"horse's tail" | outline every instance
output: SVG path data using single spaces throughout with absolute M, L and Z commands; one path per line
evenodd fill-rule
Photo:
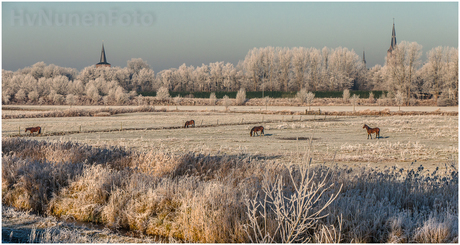
M 250 134 L 251 138 L 253 134 L 253 129 L 251 129 Z
M 187 126 L 187 122 L 185 122 L 184 128 L 188 127 Z
M 39 128 L 38 134 L 41 134 L 41 127 L 37 127 Z
M 261 134 L 265 135 L 264 134 L 264 127 L 261 127 L 262 131 L 261 129 Z

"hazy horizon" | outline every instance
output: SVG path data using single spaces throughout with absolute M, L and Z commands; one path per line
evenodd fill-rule
M 398 44 L 403 41 L 416 42 L 423 46 L 422 61 L 426 61 L 426 52 L 437 46 L 458 47 L 458 2 L 348 2 L 333 2 L 255 3 L 233 2 L 226 3 L 154 2 L 129 3 L 87 2 L 71 3 L 49 2 L 45 3 L 33 2 L 2 2 L 2 69 L 15 71 L 41 61 L 63 67 L 75 68 L 79 70 L 99 62 L 103 40 L 108 62 L 115 66 L 125 67 L 128 60 L 132 58 L 143 58 L 155 72 L 171 68 L 177 68 L 184 63 L 188 66 L 198 66 L 220 61 L 236 64 L 245 57 L 249 50 L 255 47 L 312 47 L 318 49 L 344 47 L 355 51 L 361 58 L 364 50 L 368 69 L 378 64 L 383 65 L 385 56 L 390 44 L 392 27 L 394 18 Z

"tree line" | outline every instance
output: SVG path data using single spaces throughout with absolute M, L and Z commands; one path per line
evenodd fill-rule
M 247 53 L 246 57 L 235 65 L 231 63 L 216 62 L 195 67 L 184 64 L 177 68 L 166 69 L 156 73 L 143 59 L 135 58 L 128 61 L 126 67 L 95 68 L 94 64 L 79 71 L 73 68 L 67 68 L 41 62 L 15 71 L 2 70 L 2 103 L 34 103 L 73 104 L 77 103 L 90 104 L 123 104 L 135 97 L 141 92 L 157 91 L 161 88 L 171 92 L 202 92 L 235 91 L 242 89 L 249 91 L 274 91 L 293 92 L 302 90 L 313 91 L 343 91 L 347 89 L 368 91 L 377 90 L 389 91 L 387 96 L 402 96 L 405 101 L 421 93 L 432 94 L 436 99 L 441 95 L 457 103 L 458 85 L 458 48 L 446 47 L 436 47 L 428 52 L 426 61 L 422 62 L 422 46 L 417 43 L 402 41 L 386 59 L 384 66 L 378 65 L 368 69 L 358 55 L 352 50 L 340 47 L 333 49 L 325 47 L 321 49 L 299 47 L 291 48 L 274 47 L 254 48 Z

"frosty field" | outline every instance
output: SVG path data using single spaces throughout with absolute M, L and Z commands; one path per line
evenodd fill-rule
M 419 116 L 344 116 L 300 115 L 272 115 L 252 113 L 242 113 L 196 110 L 198 111 L 129 113 L 103 117 L 83 117 L 2 119 L 2 131 L 3 137 L 20 133 L 26 135 L 23 131 L 26 127 L 41 126 L 45 135 L 51 133 L 63 133 L 64 135 L 36 137 L 33 138 L 51 141 L 73 141 L 98 146 L 110 145 L 123 146 L 141 151 L 160 149 L 170 152 L 184 152 L 191 151 L 209 154 L 226 154 L 231 155 L 252 154 L 273 159 L 296 162 L 308 146 L 312 138 L 313 163 L 332 164 L 362 165 L 375 167 L 394 166 L 405 168 L 423 166 L 429 170 L 456 162 L 458 154 L 458 116 L 439 116 L 435 115 Z M 379 139 L 367 139 L 366 130 L 362 128 L 364 123 L 372 127 L 379 127 L 381 131 Z M 265 126 L 265 137 L 249 137 L 251 127 L 259 125 Z M 194 119 L 197 127 L 193 128 L 181 128 L 186 120 Z
M 303 115 L 301 110 L 293 114 L 286 108 L 277 108 L 278 113 L 261 113 L 264 108 L 250 108 L 248 112 L 239 107 L 227 112 L 206 108 L 168 109 L 136 111 L 119 110 L 115 113 L 96 111 L 95 116 L 55 116 L 60 114 L 38 114 L 37 108 L 23 108 L 6 111 L 13 119 L 2 119 L 2 226 L 3 242 L 150 242 L 154 241 L 230 243 L 307 241 L 315 243 L 349 242 L 354 243 L 391 243 L 414 242 L 427 243 L 458 242 L 458 116 L 448 115 L 335 116 L 329 115 Z M 380 138 L 368 139 L 364 124 L 381 129 Z M 265 126 L 265 136 L 249 137 L 250 128 L 260 125 Z M 23 129 L 41 125 L 42 135 L 29 135 Z M 195 127 L 183 128 L 185 121 L 195 119 Z M 45 111 L 63 110 L 64 107 L 40 108 Z M 27 212 L 46 216 L 41 219 Z M 135 234 L 137 238 L 130 238 L 123 234 Z M 289 238 L 288 234 L 296 234 L 296 238 Z

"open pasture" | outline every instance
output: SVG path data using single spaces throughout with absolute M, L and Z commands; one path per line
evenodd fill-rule
M 95 222 L 115 230 L 122 229 L 142 235 L 153 235 L 174 241 L 197 242 L 266 242 L 265 236 L 254 231 L 267 225 L 267 234 L 277 242 L 286 241 L 277 227 L 290 225 L 294 218 L 313 214 L 314 226 L 308 231 L 294 224 L 292 231 L 313 242 L 378 242 L 382 243 L 411 242 L 458 242 L 458 116 L 425 115 L 421 116 L 355 116 L 285 115 L 207 111 L 191 111 L 123 113 L 99 117 L 48 117 L 9 119 L 2 119 L 2 181 L 3 205 L 82 222 Z M 72 237 L 71 241 L 99 241 L 99 233 L 106 241 L 107 229 L 90 236 L 58 227 L 41 232 L 32 228 L 27 234 L 46 235 L 38 241 L 52 241 L 46 237 L 55 237 L 61 242 L 64 238 L 53 235 L 57 233 Z M 276 211 L 284 207 L 290 208 L 316 195 L 316 201 L 284 216 Z M 31 136 L 21 131 L 21 137 L 15 137 L 19 129 L 41 125 L 44 134 Z M 380 128 L 380 139 L 368 139 L 363 124 Z M 260 125 L 265 126 L 265 136 L 249 137 L 250 128 Z M 195 120 L 196 127 L 183 128 L 184 121 Z M 13 215 L 2 213 L 3 219 L 9 221 Z M 264 216 L 263 207 L 267 207 L 268 216 Z M 8 231 L 20 227 L 15 224 Z M 14 242 L 15 236 L 6 234 Z M 315 218 L 321 211 L 324 216 Z
M 430 170 L 449 164 L 455 163 L 458 155 L 458 116 L 387 116 L 383 117 L 369 116 L 326 117 L 317 115 L 278 115 L 247 113 L 229 113 L 208 111 L 186 112 L 158 112 L 130 113 L 101 117 L 81 117 L 6 119 L 2 120 L 2 136 L 21 134 L 28 135 L 22 131 L 27 127 L 41 126 L 45 135 L 33 138 L 51 141 L 74 141 L 97 146 L 111 145 L 122 146 L 141 151 L 150 151 L 155 149 L 178 153 L 190 151 L 211 154 L 225 154 L 229 155 L 250 154 L 273 159 L 292 162 L 300 161 L 310 142 L 308 139 L 312 139 L 311 149 L 313 153 L 313 163 L 359 165 L 376 167 L 395 166 L 405 168 L 414 168 L 424 165 L 425 169 Z M 367 139 L 367 131 L 361 127 L 365 124 L 374 127 L 380 127 L 380 139 Z M 249 133 L 251 128 L 259 125 L 265 126 L 265 136 L 250 137 Z M 182 128 L 185 121 L 195 119 L 196 128 Z M 47 133 L 63 133 L 58 136 L 46 136 Z

